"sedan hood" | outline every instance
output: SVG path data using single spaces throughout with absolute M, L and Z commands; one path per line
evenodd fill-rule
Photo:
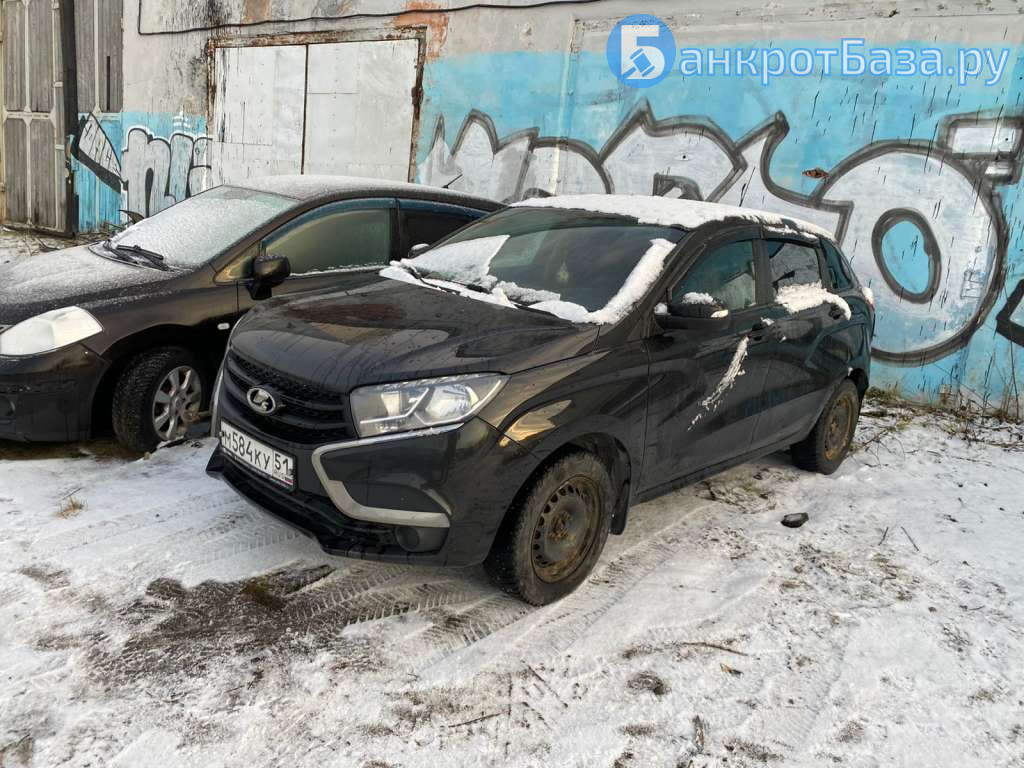
M 346 393 L 362 385 L 470 372 L 511 373 L 573 357 L 591 348 L 598 336 L 597 325 L 579 325 L 542 313 L 500 306 L 454 294 L 397 281 L 385 280 L 357 290 L 320 294 L 281 303 L 273 302 L 254 309 L 236 328 L 231 345 L 232 351 L 263 367 L 267 367 L 331 392 Z
M 21 258 L 10 264 L 0 265 L 0 325 L 11 325 L 46 311 L 70 305 L 77 305 L 86 308 L 116 299 L 150 292 L 155 284 L 180 277 L 180 273 L 121 263 L 96 254 L 86 245 Z

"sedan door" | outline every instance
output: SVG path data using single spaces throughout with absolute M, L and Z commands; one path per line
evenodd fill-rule
M 731 326 L 725 331 L 710 333 L 688 330 L 661 330 L 647 341 L 651 364 L 651 383 L 642 489 L 654 493 L 748 452 L 762 402 L 764 382 L 771 359 L 764 354 L 765 329 L 762 323 L 766 302 L 766 287 L 762 279 L 756 239 L 747 236 L 751 228 L 746 228 L 743 236 L 711 244 L 682 278 L 670 289 L 669 300 L 679 300 L 688 293 L 708 294 L 731 313 Z

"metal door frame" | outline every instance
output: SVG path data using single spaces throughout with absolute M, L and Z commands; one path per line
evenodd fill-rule
M 358 30 L 289 33 L 263 36 L 239 36 L 208 39 L 206 48 L 208 81 L 207 86 L 207 128 L 213 125 L 216 94 L 216 53 L 219 48 L 263 47 L 274 46 L 306 46 L 329 43 L 382 42 L 400 40 L 416 40 L 418 44 L 415 85 L 410 96 L 413 101 L 413 114 L 410 144 L 410 157 L 407 181 L 413 182 L 416 178 L 420 131 L 420 120 L 423 92 L 423 78 L 427 44 L 427 26 L 422 25 L 397 29 L 384 27 Z M 303 151 L 305 143 L 305 126 L 306 114 L 303 118 Z M 304 87 L 308 90 L 308 77 Z
M 34 120 L 48 119 L 54 128 L 54 219 L 57 225 L 51 228 L 32 221 L 32 194 L 37 177 L 32 168 L 30 129 L 26 131 L 26 184 L 25 189 L 27 222 L 13 222 L 8 219 L 6 179 L 6 151 L 0 157 L 3 161 L 2 214 L 3 224 L 12 228 L 33 230 L 66 236 L 73 236 L 77 219 L 77 207 L 74 192 L 74 178 L 71 168 L 69 146 L 70 137 L 77 129 L 77 96 L 74 19 L 74 0 L 34 0 L 39 2 L 49 3 L 53 14 L 53 53 L 52 107 L 48 114 L 30 111 L 28 101 L 18 110 L 7 110 L 5 92 L 0 90 L 0 146 L 4 148 L 5 129 L 8 118 L 20 120 L 28 128 Z M 17 3 L 23 6 L 24 10 L 26 100 L 29 92 L 32 74 L 29 64 L 30 51 L 28 31 L 31 22 L 28 0 L 3 0 L 0 15 L 0 28 L 6 30 L 6 14 L 8 6 Z M 1 58 L 0 70 L 5 70 L 6 58 Z M 6 71 L 0 77 L 0 87 L 5 83 Z M 5 49 L 10 41 L 3 40 L 1 50 Z M 62 175 L 64 194 L 60 194 Z

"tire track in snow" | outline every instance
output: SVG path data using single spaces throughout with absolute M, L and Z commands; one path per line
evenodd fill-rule
M 693 523 L 693 518 L 712 505 L 706 503 L 690 509 L 685 517 L 656 531 L 597 568 L 577 590 L 555 604 L 539 609 L 531 609 L 517 600 L 495 601 L 494 616 L 481 620 L 477 617 L 464 620 L 469 630 L 455 632 L 456 641 L 430 658 L 428 678 L 441 680 L 464 669 L 481 670 L 508 660 L 507 647 L 513 647 L 517 659 L 539 660 L 563 653 L 612 608 L 621 597 L 679 551 L 687 542 L 685 532 Z M 518 629 L 521 622 L 526 625 L 518 636 L 504 630 Z M 496 652 L 491 647 L 505 645 Z

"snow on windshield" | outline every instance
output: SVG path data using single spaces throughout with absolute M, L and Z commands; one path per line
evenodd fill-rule
M 222 186 L 188 199 L 129 227 L 111 240 L 115 245 L 140 247 L 163 255 L 169 266 L 188 269 L 204 264 L 258 228 L 297 204 L 295 200 L 277 195 L 233 187 Z
M 591 312 L 579 304 L 557 300 L 544 301 L 531 305 L 538 308 L 574 322 L 613 324 L 621 320 L 654 284 L 662 271 L 665 259 L 675 247 L 674 243 L 664 239 L 651 240 L 651 246 L 644 254 L 623 285 L 603 309 Z
M 464 241 L 442 246 L 415 258 L 394 262 L 379 273 L 383 277 L 420 285 L 453 290 L 468 298 L 511 307 L 517 302 L 576 323 L 613 324 L 622 320 L 651 287 L 662 272 L 666 258 L 677 245 L 661 237 L 651 240 L 650 245 L 614 296 L 600 309 L 592 311 L 577 303 L 563 300 L 560 294 L 551 291 L 518 286 L 514 282 L 499 281 L 487 272 L 490 262 L 507 240 L 508 235 Z M 438 271 L 452 278 L 447 280 L 428 277 L 418 278 L 415 273 L 429 273 Z M 462 283 L 486 287 L 490 293 L 468 289 Z
M 484 286 L 491 289 L 497 279 L 487 273 L 492 259 L 509 239 L 508 234 L 467 240 L 444 245 L 426 252 L 413 259 L 403 260 L 403 264 L 413 267 L 420 272 L 440 273 L 459 283 Z

